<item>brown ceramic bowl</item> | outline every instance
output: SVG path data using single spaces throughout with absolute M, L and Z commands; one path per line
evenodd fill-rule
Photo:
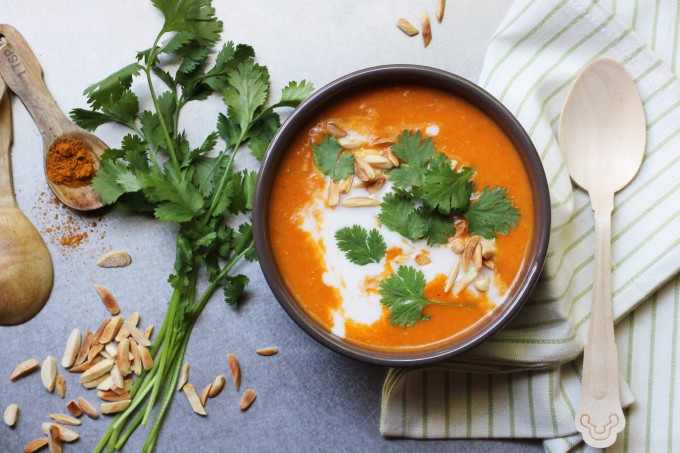
M 475 347 L 503 328 L 522 307 L 538 280 L 545 259 L 550 229 L 550 202 L 546 176 L 535 148 L 525 130 L 510 112 L 494 97 L 468 80 L 444 71 L 428 67 L 409 65 L 388 65 L 364 69 L 335 80 L 317 91 L 291 114 L 275 136 L 263 161 L 256 185 L 253 218 L 255 246 L 263 273 L 276 298 L 287 313 L 304 331 L 325 346 L 348 357 L 374 364 L 389 366 L 413 366 L 429 364 L 448 359 Z M 345 94 L 376 85 L 405 83 L 422 84 L 449 92 L 471 103 L 495 121 L 511 141 L 520 155 L 532 186 L 534 198 L 534 231 L 527 260 L 507 299 L 469 332 L 452 339 L 449 343 L 432 349 L 412 352 L 379 352 L 354 345 L 332 334 L 313 321 L 300 306 L 288 289 L 280 274 L 271 249 L 268 209 L 273 182 L 283 156 L 291 143 L 310 119 L 320 110 L 333 103 Z

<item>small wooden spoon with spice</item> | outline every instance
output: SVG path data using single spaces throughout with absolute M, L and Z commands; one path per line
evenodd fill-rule
M 56 196 L 66 205 L 74 209 L 87 211 L 103 207 L 99 197 L 92 189 L 91 181 L 99 167 L 100 156 L 108 147 L 95 136 L 72 123 L 57 105 L 42 79 L 42 71 L 37 59 L 21 34 L 10 25 L 0 23 L 0 75 L 10 89 L 20 98 L 38 126 L 44 142 L 44 165 L 48 184 Z
M 50 295 L 53 282 L 53 264 L 47 247 L 36 229 L 19 209 L 13 196 L 10 159 L 10 147 L 12 139 L 11 114 L 9 94 L 2 79 L 0 79 L 0 325 L 14 325 L 28 321 L 42 309 Z

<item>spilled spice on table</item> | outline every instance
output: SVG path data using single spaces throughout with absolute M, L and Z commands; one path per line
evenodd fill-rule
M 52 183 L 74 188 L 89 185 L 96 173 L 95 161 L 92 155 L 92 149 L 85 141 L 67 138 L 56 140 L 50 147 L 47 157 L 47 177 Z

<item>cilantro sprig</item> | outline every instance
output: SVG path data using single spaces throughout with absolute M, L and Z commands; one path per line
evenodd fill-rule
M 354 169 L 354 155 L 350 153 L 342 153 L 342 147 L 336 138 L 326 134 L 323 138 L 321 142 L 317 144 L 313 144 L 313 156 L 315 164 L 320 171 L 335 181 L 339 181 L 347 177 L 353 173 Z
M 344 227 L 335 232 L 335 236 L 339 249 L 344 252 L 348 260 L 357 265 L 366 265 L 370 263 L 378 263 L 385 255 L 387 248 L 386 243 L 376 228 L 369 231 L 359 225 L 354 225 L 350 227 Z
M 507 197 L 507 189 L 497 186 L 492 188 L 486 187 L 477 199 L 463 215 L 467 219 L 469 230 L 486 238 L 493 238 L 496 233 L 508 234 L 511 228 L 515 227 L 520 216 L 519 211 Z
M 145 426 L 154 418 L 142 451 L 152 451 L 173 396 L 190 334 L 198 317 L 216 290 L 222 287 L 225 301 L 234 307 L 238 305 L 249 282 L 248 276 L 234 272 L 241 260 L 255 260 L 252 227 L 249 220 L 234 224 L 252 209 L 256 170 L 234 170 L 235 157 L 242 146 L 247 144 L 255 158 L 261 159 L 280 124 L 276 108 L 295 107 L 313 91 L 312 84 L 291 82 L 282 91 L 279 101 L 269 103 L 270 76 L 267 68 L 256 63 L 253 47 L 228 42 L 217 49 L 223 24 L 216 17 L 210 0 L 153 0 L 153 4 L 164 16 L 163 25 L 150 48 L 137 53 L 137 61 L 131 63 L 87 88 L 84 93 L 90 109 L 73 109 L 70 117 L 83 128 L 93 131 L 103 124 L 116 122 L 130 129 L 118 148 L 105 151 L 93 185 L 104 204 L 121 203 L 136 211 L 151 213 L 160 221 L 177 224 L 175 267 L 168 280 L 173 289 L 165 318 L 151 351 L 154 357 L 154 366 L 137 380 L 130 391 L 132 401 L 128 410 L 118 413 L 94 451 L 121 449 L 139 425 Z M 224 101 L 225 112 L 218 115 L 216 129 L 196 148 L 190 144 L 180 122 L 183 108 L 190 102 L 203 100 L 216 95 Z M 144 76 L 148 91 L 139 95 L 131 89 L 134 77 Z M 139 99 L 143 96 L 151 100 L 153 109 L 141 111 Z

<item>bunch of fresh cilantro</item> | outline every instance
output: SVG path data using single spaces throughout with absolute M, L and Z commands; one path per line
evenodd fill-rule
M 255 53 L 250 46 L 227 43 L 216 49 L 222 28 L 210 0 L 152 0 L 164 17 L 164 23 L 152 46 L 137 54 L 137 60 L 84 90 L 91 110 L 74 109 L 71 118 L 85 129 L 92 130 L 105 123 L 114 122 L 127 126 L 132 132 L 123 138 L 120 148 L 105 151 L 93 185 L 105 204 L 122 203 L 137 211 L 152 213 L 158 220 L 178 224 L 174 270 L 169 278 L 173 291 L 165 318 L 152 348 L 154 367 L 137 379 L 130 391 L 132 398 L 130 406 L 115 418 L 94 451 L 120 449 L 137 427 L 155 419 L 143 448 L 144 453 L 153 450 L 161 425 L 173 395 L 191 331 L 197 318 L 216 289 L 223 287 L 225 301 L 235 307 L 250 280 L 244 275 L 231 273 L 241 259 L 255 260 L 251 223 L 247 221 L 232 227 L 237 215 L 249 213 L 252 208 L 256 171 L 235 171 L 234 160 L 240 148 L 247 144 L 255 157 L 261 159 L 280 124 L 275 108 L 296 106 L 313 91 L 312 84 L 292 82 L 284 88 L 279 101 L 267 107 L 270 83 L 267 68 L 254 62 Z M 192 147 L 179 125 L 182 109 L 189 102 L 203 100 L 215 94 L 223 98 L 227 113 L 218 115 L 216 129 L 197 147 Z M 135 76 L 144 76 L 154 110 L 140 111 L 138 96 L 130 89 Z M 205 272 L 208 282 L 205 291 L 198 291 L 199 283 Z

